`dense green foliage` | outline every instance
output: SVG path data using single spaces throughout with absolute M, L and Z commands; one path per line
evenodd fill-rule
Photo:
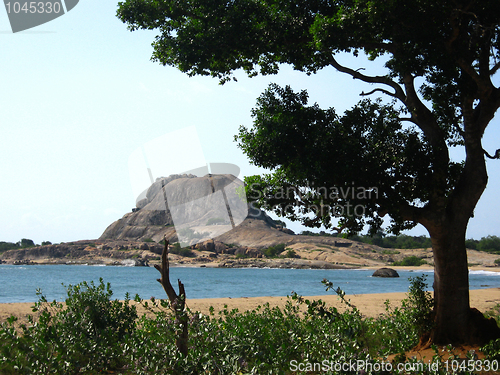
M 24 238 L 22 239 L 16 243 L 7 242 L 3 241 L 0 241 L 0 252 L 6 251 L 9 250 L 27 248 L 31 247 L 36 246 L 33 240 Z
M 490 235 L 486 237 L 483 237 L 479 240 L 475 240 L 471 239 L 467 240 L 466 243 L 467 248 L 475 249 L 481 251 L 496 253 L 500 254 L 500 237 Z
M 128 295 L 123 302 L 109 300 L 112 294 L 109 283 L 106 286 L 101 278 L 98 286 L 84 282 L 67 288 L 66 307 L 55 301 L 49 303 L 38 290 L 39 300 L 32 310 L 39 313 L 37 319 L 30 318 L 30 325 L 21 325 L 21 335 L 10 325 L 4 324 L 0 332 L 1 346 L 0 373 L 5 374 L 12 373 L 43 374 L 96 373 L 123 367 L 126 363 L 123 357 L 123 346 L 129 339 L 134 330 L 137 315 L 135 307 L 129 305 Z M 12 319 L 8 322 L 13 323 Z
M 277 244 L 277 245 L 269 247 L 265 249 L 263 249 L 263 252 L 266 257 L 271 258 L 278 256 L 283 252 L 285 251 L 286 247 L 286 245 L 284 244 Z
M 22 326 L 18 332 L 14 327 L 14 318 L 0 326 L 0 373 L 5 374 L 64 374 L 77 373 L 96 374 L 110 371 L 128 374 L 235 374 L 239 373 L 258 374 L 292 374 L 292 363 L 313 363 L 325 360 L 342 363 L 351 360 L 362 360 L 372 364 L 392 353 L 401 353 L 413 347 L 418 341 L 419 335 L 432 329 L 431 309 L 432 299 L 429 292 L 425 292 L 425 277 L 412 278 L 408 297 L 399 308 L 392 308 L 388 301 L 385 315 L 376 319 L 363 317 L 356 307 L 350 304 L 342 290 L 335 291 L 345 304 L 344 312 L 328 306 L 321 300 L 307 300 L 293 292 L 284 308 L 261 306 L 254 310 L 242 312 L 224 309 L 217 315 L 212 312 L 209 316 L 189 311 L 189 352 L 186 358 L 178 353 L 175 342 L 178 328 L 168 300 L 141 301 L 150 314 L 137 318 L 136 309 L 127 298 L 122 302 L 109 300 L 112 295 L 109 285 L 88 283 L 69 286 L 66 307 L 56 302 L 49 302 L 41 295 L 33 310 L 38 313 L 29 326 Z M 500 345 L 492 341 L 488 351 L 492 357 L 500 355 Z M 324 279 L 327 290 L 332 289 L 334 284 Z
M 426 264 L 428 262 L 416 256 L 409 256 L 402 259 L 404 260 L 393 262 L 392 265 L 395 266 L 418 266 Z
M 375 245 L 386 248 L 408 249 L 427 248 L 431 248 L 432 246 L 430 238 L 423 236 L 417 236 L 401 235 L 403 234 L 396 236 L 386 236 L 376 235 L 372 237 L 370 236 L 362 236 L 356 235 L 348 238 L 353 240 Z

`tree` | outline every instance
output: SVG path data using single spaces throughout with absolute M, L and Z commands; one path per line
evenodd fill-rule
M 272 85 L 261 95 L 253 112 L 254 126 L 251 130 L 242 127 L 237 137 L 241 147 L 254 164 L 271 169 L 272 174 L 249 179 L 250 193 L 261 206 L 293 220 L 301 220 L 305 225 L 332 227 L 332 218 L 340 217 L 340 227 L 354 233 L 368 223 L 373 234 L 381 227 L 383 216 L 390 216 L 392 233 L 422 224 L 430 234 L 435 260 L 434 298 L 435 327 L 431 336 L 435 343 L 462 343 L 480 341 L 499 336 L 498 327 L 477 333 L 477 326 L 484 323 L 470 308 L 465 235 L 468 222 L 488 181 L 485 157 L 500 158 L 500 149 L 493 156 L 483 150 L 481 139 L 500 105 L 500 90 L 491 79 L 500 70 L 500 2 L 494 0 L 414 1 L 360 0 L 239 0 L 225 1 L 130 0 L 119 3 L 117 16 L 131 29 L 158 29 L 152 59 L 164 65 L 171 65 L 190 75 L 210 75 L 226 82 L 238 68 L 251 75 L 277 73 L 281 64 L 291 64 L 294 69 L 310 74 L 330 67 L 376 87 L 362 96 L 380 94 L 391 102 L 364 100 L 340 117 L 332 108 L 324 110 L 315 104 L 309 106 L 307 93 Z M 370 76 L 358 69 L 341 65 L 336 57 L 340 52 L 357 55 L 363 52 L 372 60 L 385 57 L 386 75 Z M 466 155 L 464 162 L 451 162 L 449 149 L 456 146 L 464 148 Z
M 32 239 L 27 239 L 23 238 L 22 240 L 17 243 L 20 247 L 24 248 L 28 247 L 32 247 L 36 245 L 35 244 Z

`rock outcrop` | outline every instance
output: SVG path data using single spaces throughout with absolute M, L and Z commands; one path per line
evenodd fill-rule
M 383 267 L 385 268 L 381 268 L 375 271 L 372 276 L 374 277 L 378 277 L 395 278 L 399 277 L 399 275 L 397 271 L 393 269 Z
M 286 242 L 293 238 L 293 231 L 276 225 L 273 220 L 260 210 L 252 209 L 240 196 L 244 184 L 233 175 L 208 175 L 201 177 L 190 175 L 173 175 L 166 178 L 158 179 L 137 202 L 136 206 L 132 211 L 110 225 L 99 238 L 100 241 L 117 240 L 139 241 L 150 240 L 159 242 L 166 236 L 171 243 L 183 241 L 183 246 L 205 243 L 204 248 L 211 252 L 209 241 L 214 240 L 225 243 L 260 248 Z

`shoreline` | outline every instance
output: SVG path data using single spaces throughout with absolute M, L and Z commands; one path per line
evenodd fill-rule
M 221 262 L 194 262 L 188 263 L 170 262 L 170 268 L 239 268 L 243 269 L 254 268 L 260 268 L 271 269 L 275 268 L 290 269 L 327 269 L 350 270 L 376 270 L 382 268 L 390 268 L 396 270 L 417 272 L 422 271 L 434 272 L 434 267 L 430 264 L 418 266 L 394 266 L 388 265 L 366 266 L 344 265 L 340 266 L 336 265 L 332 267 L 321 267 L 324 262 L 318 261 L 310 261 L 306 264 L 299 264 L 299 267 L 293 267 L 297 264 L 282 262 L 283 261 L 274 262 L 274 259 L 270 259 L 264 262 L 270 264 L 264 266 L 262 260 L 257 264 L 246 262 L 238 266 L 226 267 L 221 267 Z M 122 264 L 108 264 L 71 261 L 67 262 L 47 262 L 18 264 L 6 263 L 1 263 L 0 265 L 19 266 L 33 266 L 37 265 L 44 266 L 62 265 L 73 266 L 117 267 L 135 267 L 134 265 Z M 494 266 L 475 265 L 468 267 L 468 271 L 479 271 L 500 273 L 500 266 Z M 159 262 L 149 262 L 151 267 Z

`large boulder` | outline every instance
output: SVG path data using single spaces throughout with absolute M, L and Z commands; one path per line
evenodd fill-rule
M 243 204 L 238 190 L 243 186 L 243 182 L 229 174 L 213 174 L 200 177 L 184 174 L 159 179 L 137 199 L 137 207 L 109 226 L 98 240 L 104 242 L 120 240 L 133 241 L 152 240 L 158 244 L 165 236 L 170 243 L 182 242 L 183 246 L 190 246 L 198 243 L 208 251 L 219 253 L 225 252 L 224 243 L 239 246 L 250 246 L 258 248 L 268 247 L 280 243 L 288 242 L 293 232 L 276 230 L 277 224 L 262 211 Z
M 399 277 L 399 275 L 397 271 L 393 269 L 389 268 L 380 268 L 374 272 L 372 276 L 375 277 L 390 277 L 395 278 Z

